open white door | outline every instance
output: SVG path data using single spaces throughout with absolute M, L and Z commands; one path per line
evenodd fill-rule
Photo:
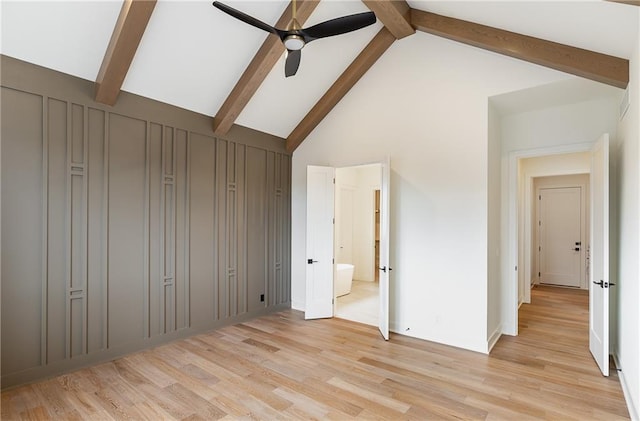
M 609 134 L 604 134 L 596 143 L 592 150 L 592 156 L 590 180 L 591 188 L 591 224 L 590 259 L 589 318 L 589 348 L 604 376 L 609 376 L 609 287 L 611 286 L 609 278 Z
M 381 196 L 380 199 L 380 226 L 379 285 L 379 298 L 380 302 L 379 309 L 379 328 L 381 333 L 385 340 L 389 340 L 389 281 L 391 268 L 389 265 L 389 234 L 390 212 L 390 163 L 388 159 L 387 162 L 382 164 Z
M 333 224 L 334 212 L 334 180 L 335 170 L 331 167 L 307 166 L 307 204 L 306 247 L 307 266 L 306 275 L 306 302 L 305 319 L 329 318 L 333 316 L 333 288 L 334 266 L 333 261 L 334 239 L 334 228 Z

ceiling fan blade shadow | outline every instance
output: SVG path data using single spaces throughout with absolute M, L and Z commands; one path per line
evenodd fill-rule
M 255 27 L 274 34 L 279 36 L 281 35 L 279 30 L 257 19 L 242 12 L 222 3 L 218 1 L 214 1 L 213 6 L 233 17 Z
M 299 67 L 301 59 L 301 50 L 287 50 L 287 55 L 285 65 L 285 76 L 288 77 L 295 75 Z
M 326 21 L 310 27 L 301 30 L 306 42 L 310 42 L 312 40 L 346 33 L 360 29 L 373 24 L 376 22 L 376 15 L 372 12 L 362 12 L 364 13 L 355 14 L 341 17 Z

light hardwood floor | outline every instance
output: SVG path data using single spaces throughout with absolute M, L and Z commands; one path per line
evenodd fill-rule
M 489 356 L 393 334 L 389 342 L 382 341 L 376 328 L 340 319 L 305 321 L 301 312 L 287 311 L 176 342 L 52 379 L 2 392 L 2 419 L 215 419 L 419 419 L 496 419 L 519 420 L 542 419 L 608 420 L 629 419 L 616 372 L 609 379 L 601 376 L 587 349 L 587 295 L 580 291 L 543 287 L 533 290 L 533 305 L 523 305 L 520 314 L 520 336 L 502 338 Z

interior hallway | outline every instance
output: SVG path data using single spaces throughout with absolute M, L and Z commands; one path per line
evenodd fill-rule
M 590 356 L 587 345 L 587 296 L 583 291 L 542 287 L 532 291 L 532 305 L 523 305 L 520 314 L 520 337 L 502 337 L 490 356 L 393 334 L 389 342 L 382 341 L 376 328 L 340 319 L 305 321 L 301 312 L 285 311 L 158 347 L 48 380 L 2 392 L 2 419 L 184 419 L 235 419 L 241 417 L 260 419 L 515 419 L 593 419 L 608 420 L 629 419 L 615 370 L 610 378 L 603 378 Z

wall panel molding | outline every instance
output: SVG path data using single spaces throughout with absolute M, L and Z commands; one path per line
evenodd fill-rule
M 235 125 L 223 139 L 213 135 L 209 118 L 123 92 L 115 108 L 93 102 L 90 82 L 2 56 L 2 281 L 2 387 L 5 388 L 105 360 L 146 347 L 289 307 L 290 180 L 291 162 L 281 139 Z
M 42 125 L 43 129 L 42 136 L 42 190 L 43 194 L 42 203 L 42 250 L 47 250 L 49 240 L 48 229 L 49 181 L 49 172 L 48 168 L 49 156 L 49 148 L 48 123 L 49 119 L 48 110 L 48 104 L 49 98 L 45 96 L 42 101 Z M 48 308 L 48 257 L 48 253 L 42 253 L 42 281 L 41 304 L 41 340 L 40 365 L 45 366 L 48 362 L 48 324 L 47 320 Z

